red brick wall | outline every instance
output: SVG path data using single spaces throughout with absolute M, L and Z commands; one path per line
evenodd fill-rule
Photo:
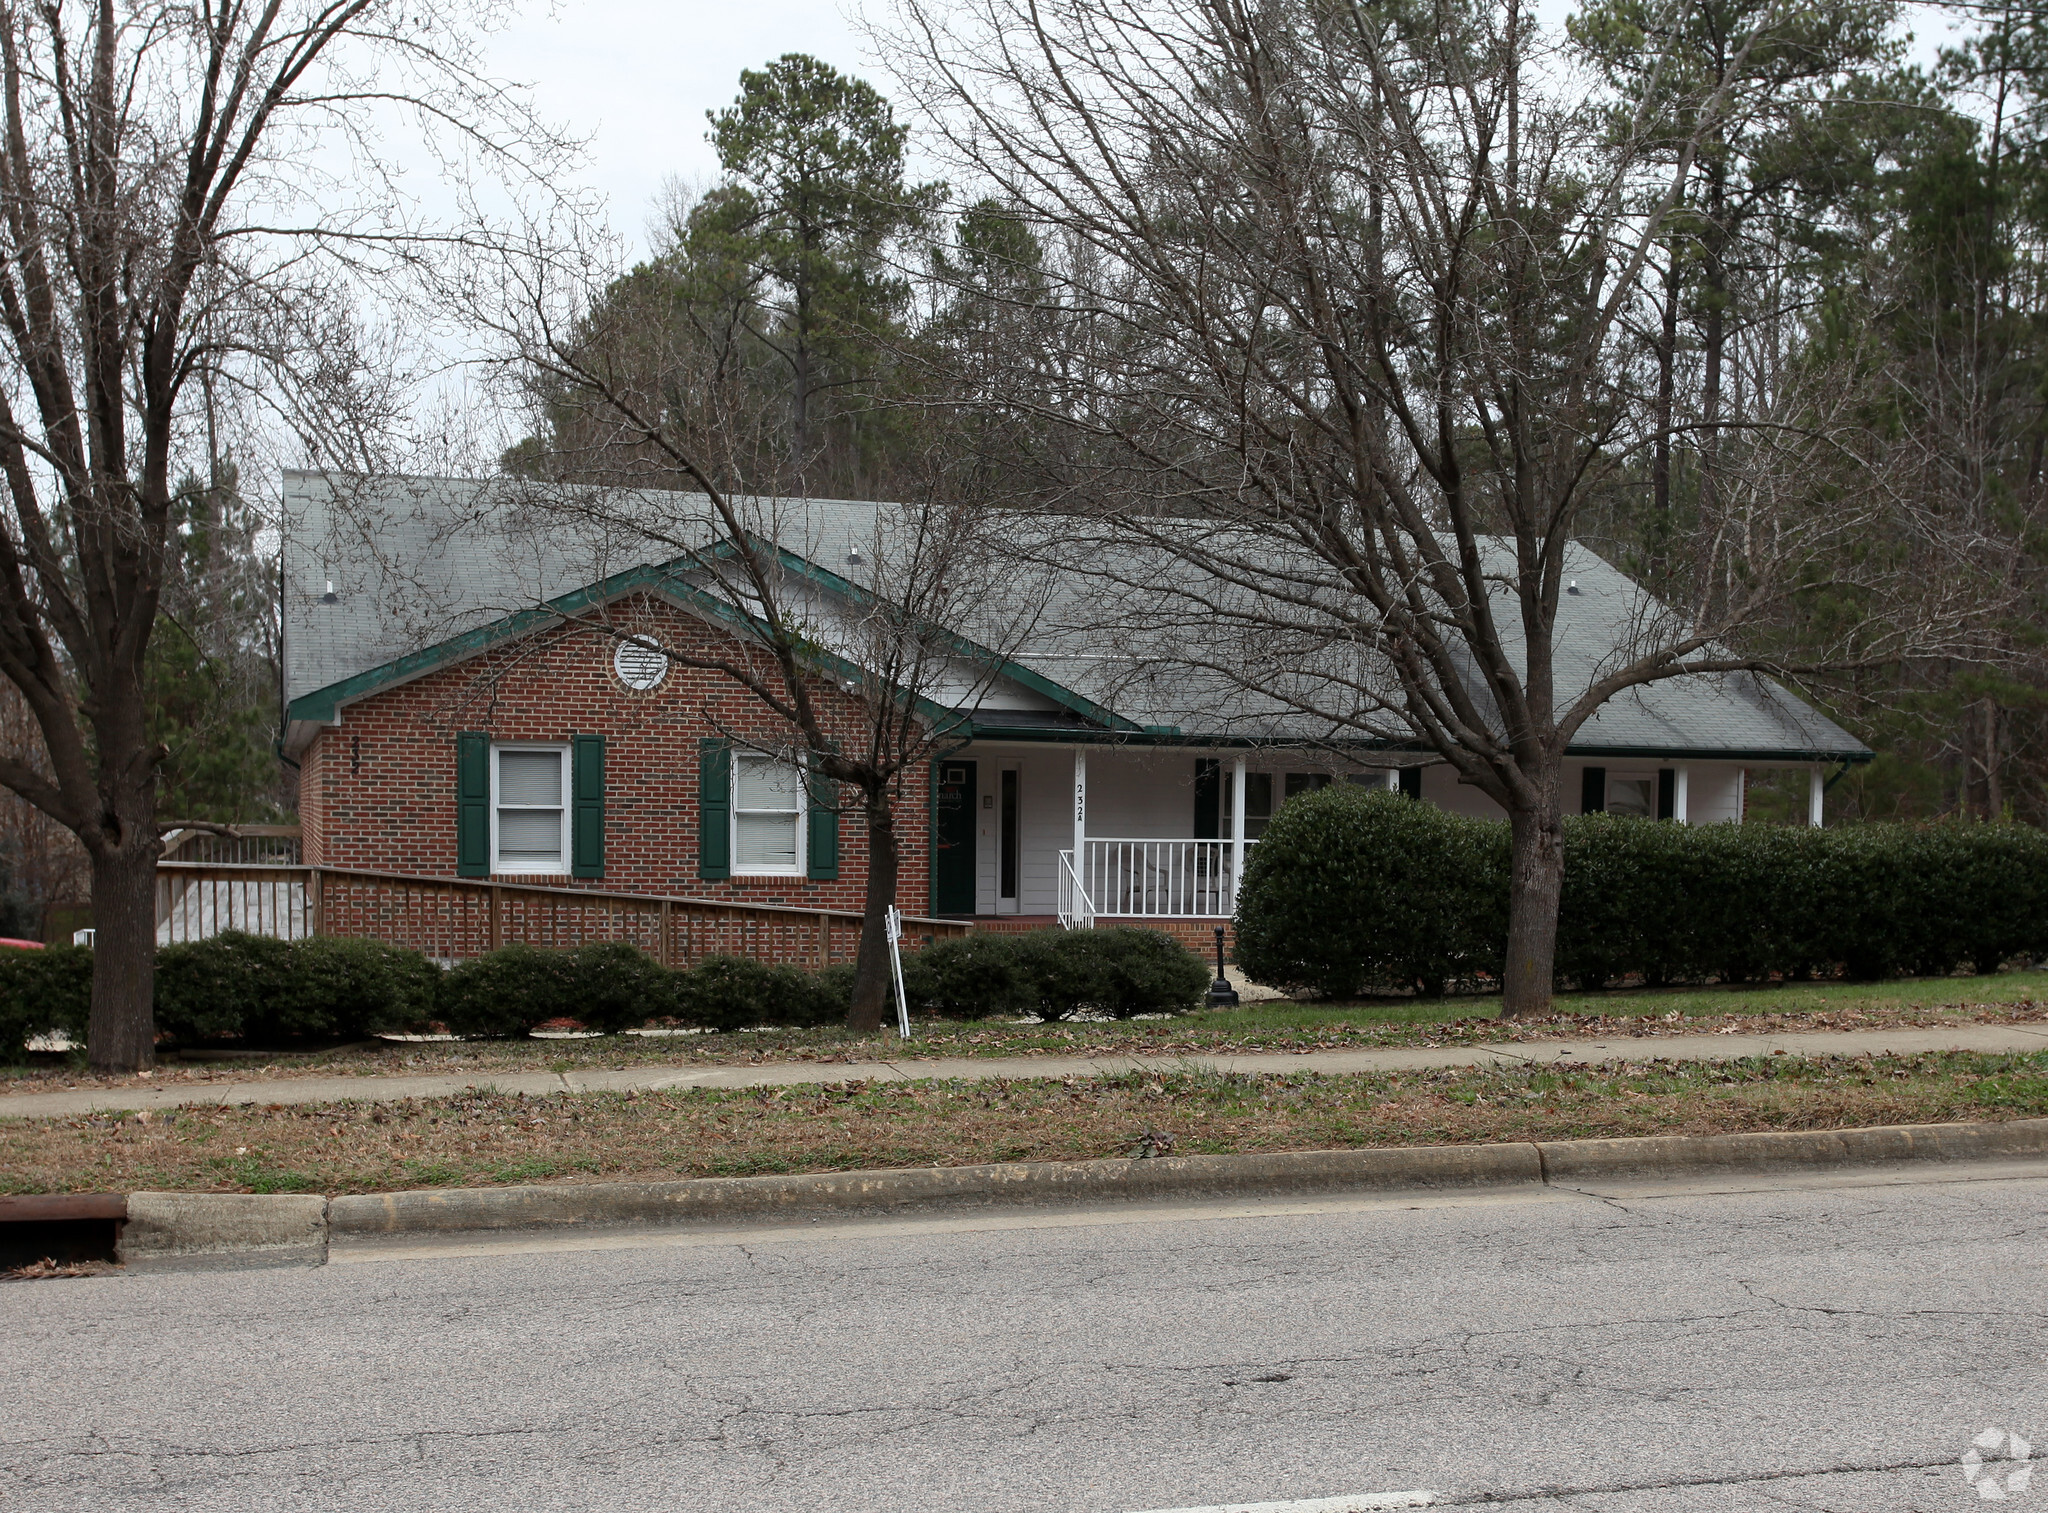
M 297 811 L 300 824 L 303 861 L 310 865 L 327 865 L 324 850 L 324 835 L 325 795 L 319 779 L 323 743 L 318 738 L 300 755 L 299 788 Z
M 642 694 L 624 687 L 611 672 L 615 640 L 603 631 L 566 627 L 536 634 L 347 706 L 301 757 L 301 818 L 308 862 L 436 877 L 455 875 L 456 735 L 480 730 L 495 740 L 566 742 L 573 733 L 602 733 L 606 738 L 606 875 L 586 880 L 552 876 L 518 879 L 554 885 L 830 908 L 860 908 L 866 873 L 866 838 L 857 813 L 841 814 L 839 879 L 816 882 L 802 878 L 698 878 L 699 739 L 729 734 L 775 746 L 790 742 L 790 727 L 736 682 L 718 673 L 676 665 L 657 689 Z M 927 912 L 930 873 L 928 770 L 905 777 L 897 808 L 901 856 L 899 904 L 907 914 Z M 699 647 L 731 658 L 739 644 L 660 600 L 640 599 L 612 606 L 613 622 L 654 636 L 675 652 Z M 859 727 L 855 704 L 827 680 L 813 686 L 820 707 L 852 734 Z

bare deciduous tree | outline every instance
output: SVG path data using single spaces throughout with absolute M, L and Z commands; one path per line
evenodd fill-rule
M 883 1024 L 891 988 L 884 917 L 897 896 L 903 853 L 897 815 L 908 784 L 968 738 L 971 718 L 1044 601 L 1043 584 L 991 548 L 995 519 L 952 500 L 944 468 L 935 466 L 919 499 L 854 509 L 872 528 L 850 542 L 819 524 L 825 513 L 849 511 L 799 498 L 805 457 L 786 446 L 784 405 L 729 358 L 728 332 L 636 303 L 631 285 L 611 279 L 602 249 L 580 251 L 573 238 L 538 232 L 497 277 L 472 282 L 469 312 L 499 339 L 501 372 L 532 400 L 538 424 L 518 453 L 518 478 L 496 491 L 532 511 L 536 528 L 588 545 L 591 580 L 627 565 L 662 564 L 666 586 L 712 609 L 728 634 L 694 648 L 662 647 L 677 664 L 707 670 L 743 689 L 771 718 L 776 740 L 729 731 L 737 742 L 796 762 L 837 791 L 866 838 L 864 917 L 848 1028 L 869 1033 Z M 627 639 L 636 632 L 598 606 L 585 622 Z
M 1628 604 L 1613 653 L 1590 671 L 1558 666 L 1559 619 L 1572 558 L 1601 499 L 1640 485 L 1657 426 L 1652 333 L 1662 325 L 1644 272 L 1729 85 L 1706 83 L 1684 109 L 1690 140 L 1615 113 L 1573 79 L 1514 0 L 1384 8 L 1345 0 L 982 0 L 960 7 L 901 0 L 890 53 L 966 182 L 1040 231 L 1044 317 L 1031 327 L 1055 357 L 980 366 L 970 400 L 1066 435 L 1072 454 L 1045 463 L 1099 519 L 1102 540 L 1143 548 L 1143 579 L 1118 580 L 1114 553 L 1069 553 L 1072 568 L 1104 575 L 1155 646 L 1179 623 L 1178 660 L 1238 692 L 1316 717 L 1331 731 L 1433 751 L 1508 813 L 1514 840 L 1505 1011 L 1524 1015 L 1548 1004 L 1562 868 L 1560 770 L 1571 739 L 1609 699 L 1664 679 L 1786 669 L 1743 633 L 1782 616 L 1815 575 L 1864 571 L 1863 594 L 1892 588 L 1900 566 L 1835 551 L 1879 492 L 1821 498 L 1794 483 L 1801 453 L 1839 443 L 1824 376 L 1801 371 L 1749 407 L 1751 486 L 1729 476 L 1689 536 L 1679 599 Z M 1868 620 L 1843 625 L 1821 658 L 1867 656 Z M 1767 9 L 1731 45 L 1739 57 L 1778 21 Z
M 20 691 L 47 748 L 47 766 L 0 756 L 0 781 L 74 833 L 89 856 L 97 938 L 89 1057 L 102 1071 L 141 1068 L 151 1063 L 158 751 L 150 738 L 144 661 L 160 612 L 177 477 L 208 476 L 216 403 L 285 427 L 323 461 L 362 458 L 403 412 L 386 380 L 397 312 L 380 335 L 353 318 L 353 301 L 445 243 L 422 224 L 383 138 L 395 124 L 461 172 L 495 164 L 546 183 L 563 146 L 522 111 L 517 94 L 478 72 L 477 27 L 492 11 L 451 0 L 270 0 L 260 3 L 0 4 L 0 238 L 0 336 L 8 361 L 0 392 L 0 465 L 7 501 L 0 541 L 0 670 Z

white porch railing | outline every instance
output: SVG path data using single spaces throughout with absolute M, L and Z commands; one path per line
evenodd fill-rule
M 1073 851 L 1062 852 L 1062 923 L 1066 922 L 1065 902 L 1069 886 L 1089 902 L 1091 913 L 1115 917 L 1222 918 L 1234 913 L 1237 884 L 1232 863 L 1232 841 L 1225 839 L 1086 838 L 1079 868 L 1075 867 Z M 1245 841 L 1247 852 L 1255 842 Z
M 1076 873 L 1073 852 L 1069 850 L 1059 852 L 1059 892 L 1058 917 L 1060 925 L 1066 929 L 1092 928 L 1095 923 L 1096 909 Z

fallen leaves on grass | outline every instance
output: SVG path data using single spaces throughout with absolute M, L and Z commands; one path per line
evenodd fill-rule
M 1717 1064 L 1642 1060 L 1594 1068 L 1490 1067 L 1358 1075 L 1250 1075 L 1164 1064 L 1115 1076 L 871 1082 L 732 1090 L 690 1088 L 533 1097 L 479 1090 L 452 1098 L 160 1111 L 149 1124 L 109 1116 L 0 1122 L 0 1192 L 171 1190 L 334 1193 L 629 1177 L 685 1177 L 1167 1155 L 1817 1128 L 2048 1115 L 2048 1052 L 2003 1057 L 1954 1053 L 1874 1058 L 1757 1057 Z
M 1565 1001 L 1597 1008 L 1510 1022 L 1495 1017 L 1498 999 L 1452 1000 L 1436 1006 L 1405 998 L 1348 1005 L 1277 1005 L 1130 1022 L 1037 1024 L 921 1022 L 907 1045 L 892 1034 L 855 1038 L 839 1027 L 751 1031 L 657 1039 L 607 1035 L 585 1040 L 512 1040 L 361 1045 L 263 1063 L 168 1064 L 134 1077 L 98 1077 L 71 1066 L 0 1069 L 0 1091 L 17 1092 L 124 1086 L 196 1086 L 298 1078 L 442 1075 L 481 1078 L 508 1073 L 710 1065 L 912 1063 L 944 1058 L 1076 1056 L 1162 1057 L 1527 1042 L 2046 1022 L 2048 995 L 2037 995 L 2039 973 L 1870 985 L 1802 984 L 1678 992 L 1692 1012 L 1665 1009 L 1658 994 L 1631 993 Z M 1812 1009 L 1763 1007 L 1782 998 L 1797 1001 L 1826 994 Z M 1865 995 L 1842 1007 L 1843 995 Z

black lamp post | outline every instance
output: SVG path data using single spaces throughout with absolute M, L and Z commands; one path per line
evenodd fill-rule
M 1240 1000 L 1238 994 L 1225 977 L 1224 944 L 1224 927 L 1218 926 L 1215 931 L 1216 973 L 1207 996 L 1208 1007 L 1214 1008 L 1238 1006 Z

